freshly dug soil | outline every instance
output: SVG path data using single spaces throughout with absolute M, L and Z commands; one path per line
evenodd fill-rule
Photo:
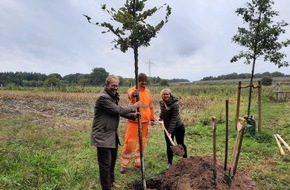
M 255 183 L 249 175 L 243 171 L 238 169 L 230 186 L 227 181 L 224 177 L 224 171 L 223 164 L 217 160 L 216 164 L 216 168 L 217 174 L 216 183 L 214 183 L 213 178 L 213 161 L 212 157 L 208 156 L 203 157 L 201 156 L 191 156 L 188 158 L 182 158 L 174 165 L 168 170 L 165 173 L 161 180 L 153 180 L 151 179 L 146 181 L 147 189 L 164 190 L 216 190 L 214 189 L 223 190 L 229 189 L 236 190 L 257 190 Z M 141 182 L 136 182 L 127 187 L 130 189 L 139 190 L 143 189 Z
M 176 190 L 209 189 L 218 189 L 222 190 L 226 189 L 241 190 L 252 190 L 257 189 L 255 186 L 255 182 L 243 171 L 237 170 L 236 174 L 232 182 L 230 188 L 227 182 L 224 178 L 224 171 L 223 164 L 217 160 L 216 167 L 217 174 L 216 183 L 214 183 L 213 178 L 213 161 L 212 157 L 191 156 L 191 157 L 179 160 L 177 164 L 172 166 L 165 174 L 163 178 L 162 183 L 161 189 L 172 190 Z

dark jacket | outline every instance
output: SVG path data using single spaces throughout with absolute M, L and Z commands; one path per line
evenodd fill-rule
M 161 110 L 159 118 L 163 120 L 165 126 L 169 133 L 173 133 L 173 132 L 175 128 L 180 126 L 183 124 L 180 116 L 179 109 L 178 98 L 175 96 L 171 94 L 170 100 L 166 103 L 162 100 L 160 100 L 160 106 Z
M 118 132 L 118 128 L 120 116 L 124 117 L 128 119 L 135 119 L 135 114 L 131 112 L 137 111 L 133 105 L 127 107 L 118 105 L 119 98 L 112 95 L 110 95 L 105 89 L 99 93 L 96 100 L 94 111 L 94 118 L 92 127 L 91 140 L 92 145 L 99 147 L 108 148 L 116 148 L 119 143 Z

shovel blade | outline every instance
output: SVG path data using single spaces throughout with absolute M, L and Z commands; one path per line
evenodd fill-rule
M 170 147 L 172 151 L 175 155 L 182 156 L 186 153 L 185 152 L 184 149 L 182 145 L 175 145 Z
M 224 176 L 224 180 L 228 185 L 230 188 L 233 180 L 229 175 L 225 174 Z

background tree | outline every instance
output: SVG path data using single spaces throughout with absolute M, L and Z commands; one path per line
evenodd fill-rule
M 272 6 L 274 2 L 270 0 L 251 0 L 251 2 L 246 3 L 246 8 L 238 8 L 236 12 L 238 16 L 242 16 L 244 23 L 248 25 L 248 28 L 238 28 L 238 34 L 233 36 L 232 40 L 236 43 L 247 48 L 245 51 L 241 51 L 231 59 L 231 62 L 237 62 L 240 58 L 245 58 L 245 64 L 252 64 L 252 68 L 250 84 L 249 97 L 248 111 L 247 115 L 250 116 L 251 98 L 252 91 L 253 85 L 253 79 L 255 67 L 256 62 L 259 57 L 263 57 L 264 61 L 269 61 L 273 63 L 279 67 L 288 66 L 288 62 L 283 60 L 287 55 L 279 51 L 282 47 L 286 47 L 290 44 L 290 40 L 278 42 L 278 38 L 280 34 L 285 33 L 284 27 L 288 25 L 287 23 L 283 21 L 275 23 L 273 22 L 272 18 L 279 15 L 277 11 L 272 11 Z
M 107 9 L 106 4 L 102 5 L 102 9 L 111 16 L 111 20 L 116 22 L 116 28 L 113 24 L 106 22 L 100 23 L 98 22 L 94 23 L 98 26 L 106 28 L 107 30 L 102 32 L 105 33 L 110 32 L 116 35 L 117 39 L 113 40 L 114 48 L 119 49 L 124 53 L 130 48 L 132 48 L 134 52 L 135 84 L 138 89 L 138 48 L 142 46 L 146 47 L 150 46 L 150 42 L 153 37 L 156 37 L 156 34 L 160 31 L 164 24 L 168 22 L 168 18 L 171 13 L 171 8 L 167 5 L 165 19 L 161 21 L 154 26 L 146 22 L 146 20 L 164 6 L 167 4 L 165 4 L 159 8 L 155 7 L 142 11 L 145 7 L 145 2 L 148 0 L 126 0 L 124 7 L 119 8 L 117 11 L 113 8 Z M 144 167 L 142 159 L 143 157 L 142 152 L 140 150 L 141 164 L 141 170 L 144 171 Z M 144 182 L 144 172 L 142 172 L 142 178 L 143 188 L 146 189 L 146 185 Z M 140 132 L 139 133 L 139 139 L 140 149 L 142 150 L 142 138 L 140 138 Z M 91 22 L 91 17 L 84 15 L 87 19 L 90 24 Z M 140 124 L 139 125 L 139 130 L 137 131 L 141 131 Z M 120 23 L 122 27 L 118 27 Z
M 168 81 L 163 79 L 163 80 L 160 81 L 160 85 L 163 86 L 169 86 L 169 85 Z
M 105 83 L 105 81 L 109 74 L 104 68 L 94 68 L 92 71 L 91 75 L 90 73 L 90 83 L 93 85 L 103 86 Z
M 57 87 L 59 88 L 63 86 L 64 85 L 62 80 L 57 77 L 55 76 L 57 75 L 52 75 L 44 81 L 44 86 L 49 87 Z
M 78 84 L 79 82 L 79 77 L 83 74 L 77 73 L 75 74 L 69 74 L 64 76 L 63 79 L 64 80 L 70 84 Z
M 60 74 L 56 73 L 51 73 L 53 74 L 50 74 L 46 77 L 49 78 L 53 78 L 54 77 L 60 80 L 62 80 L 62 76 Z
M 283 73 L 279 72 L 275 71 L 277 72 L 274 72 L 270 75 L 273 77 L 283 77 L 285 75 Z

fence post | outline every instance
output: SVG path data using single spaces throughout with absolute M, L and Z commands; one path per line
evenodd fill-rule
M 261 132 L 261 108 L 262 104 L 261 99 L 261 94 L 262 88 L 261 81 L 258 81 L 258 131 Z

